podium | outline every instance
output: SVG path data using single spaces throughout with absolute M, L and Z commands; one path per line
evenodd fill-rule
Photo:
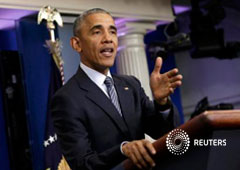
M 188 134 L 190 141 L 190 145 L 188 149 L 184 154 L 180 155 L 175 155 L 171 153 L 168 149 L 166 145 L 166 139 L 168 134 L 160 138 L 156 141 L 153 144 L 157 152 L 156 156 L 153 157 L 157 165 L 152 169 L 161 170 L 239 170 L 240 168 L 240 110 L 221 110 L 219 111 L 207 111 L 195 117 L 177 128 L 184 130 Z M 128 159 L 123 162 L 124 170 L 134 170 L 138 168 Z M 205 141 L 205 145 L 200 146 L 193 142 L 201 139 L 201 141 Z M 206 141 L 209 140 L 215 140 L 215 146 L 214 144 Z M 225 145 L 220 142 L 216 142 L 217 141 L 221 141 L 225 139 Z

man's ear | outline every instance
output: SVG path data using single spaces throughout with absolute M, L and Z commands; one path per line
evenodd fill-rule
M 74 50 L 78 52 L 79 54 L 82 50 L 80 40 L 79 38 L 74 36 L 74 38 L 73 36 L 70 40 L 70 44 Z

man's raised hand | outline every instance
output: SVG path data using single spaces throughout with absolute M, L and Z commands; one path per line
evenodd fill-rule
M 180 86 L 182 83 L 182 75 L 178 74 L 178 69 L 173 69 L 165 73 L 161 74 L 160 72 L 162 65 L 162 59 L 161 57 L 157 57 L 155 64 L 155 66 L 150 78 L 150 86 L 155 100 L 161 105 L 163 105 L 167 103 L 167 99 L 169 95 L 173 93 L 176 87 Z

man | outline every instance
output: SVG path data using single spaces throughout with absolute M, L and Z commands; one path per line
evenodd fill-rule
M 162 59 L 158 58 L 153 72 L 150 79 L 150 85 L 154 98 L 154 102 L 149 100 L 137 79 L 131 76 L 111 75 L 109 69 L 114 63 L 118 45 L 117 30 L 113 18 L 109 13 L 102 9 L 97 8 L 86 11 L 81 16 L 77 18 L 74 24 L 74 37 L 71 38 L 71 46 L 81 55 L 81 62 L 80 67 L 77 72 L 54 96 L 51 109 L 58 138 L 64 154 L 72 170 L 81 170 L 86 169 L 91 170 L 110 169 L 118 164 L 126 158 L 130 158 L 138 168 L 143 169 L 154 167 L 155 163 L 151 156 L 157 153 L 152 144 L 144 139 L 144 132 L 156 138 L 159 137 L 174 127 L 174 115 L 172 111 L 172 105 L 167 96 L 173 93 L 174 89 L 181 85 L 182 76 L 177 74 L 178 70 L 174 69 L 164 74 L 160 74 Z M 165 110 L 165 114 L 160 112 Z

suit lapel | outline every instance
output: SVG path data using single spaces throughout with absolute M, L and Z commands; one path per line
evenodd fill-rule
M 125 121 L 133 139 L 135 138 L 135 133 L 136 129 L 134 122 L 136 122 L 136 116 L 134 110 L 135 110 L 134 107 L 135 106 L 133 92 L 131 88 L 127 85 L 120 79 L 118 77 L 114 76 L 113 78 L 115 83 L 115 87 L 117 91 L 120 104 Z
M 77 80 L 81 88 L 82 88 L 88 91 L 87 96 L 87 97 L 99 107 L 113 120 L 120 130 L 121 131 L 127 136 L 129 136 L 128 131 L 128 129 L 123 119 L 119 114 L 117 110 L 108 97 L 102 91 L 84 72 L 81 68 L 79 68 L 77 74 Z

